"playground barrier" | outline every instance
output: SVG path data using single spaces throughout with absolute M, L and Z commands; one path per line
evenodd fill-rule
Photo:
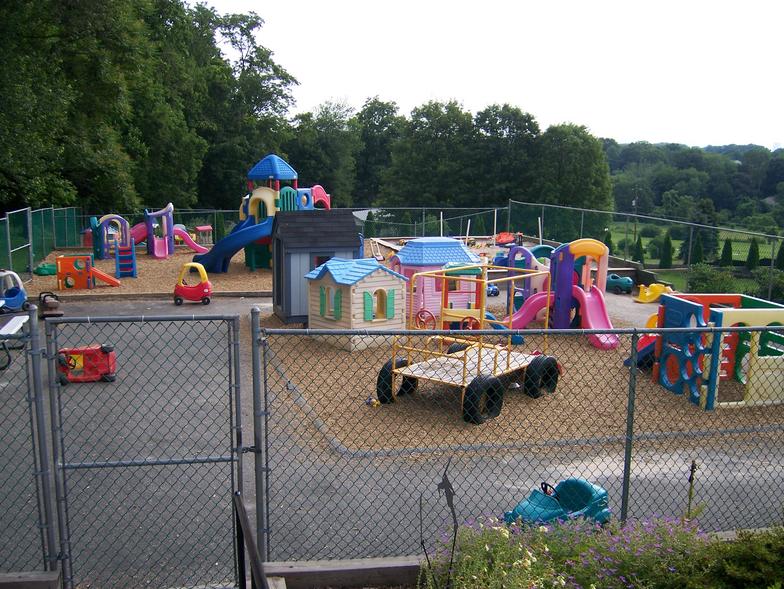
M 641 336 L 700 332 L 716 341 L 736 333 L 749 334 L 750 341 L 770 339 L 781 327 L 735 327 L 611 331 L 620 343 L 614 350 L 595 350 L 582 330 L 522 330 L 522 352 L 543 351 L 562 367 L 555 390 L 534 398 L 512 381 L 506 383 L 501 414 L 477 426 L 460 419 L 460 390 L 433 381 L 411 386 L 392 403 L 377 404 L 380 369 L 389 361 L 394 338 L 415 338 L 413 349 L 425 349 L 438 337 L 466 338 L 478 332 L 284 330 L 263 328 L 259 311 L 252 312 L 250 341 L 240 331 L 241 317 L 234 315 L 61 318 L 47 321 L 43 339 L 32 308 L 20 336 L 2 336 L 11 362 L 0 374 L 0 552 L 0 572 L 61 568 L 66 586 L 126 587 L 239 586 L 241 551 L 237 551 L 232 494 L 240 490 L 251 515 L 261 554 L 267 561 L 419 555 L 419 502 L 422 497 L 424 538 L 431 545 L 452 519 L 436 489 L 448 462 L 459 519 L 505 512 L 542 481 L 555 482 L 576 475 L 605 487 L 616 519 L 684 515 L 689 499 L 690 462 L 698 462 L 692 505 L 703 508 L 698 524 L 707 531 L 762 527 L 780 523 L 784 491 L 784 407 L 777 398 L 747 407 L 735 404 L 708 411 L 654 382 L 650 373 L 623 365 L 627 355 L 634 359 Z M 58 349 L 100 345 L 111 345 L 116 356 L 116 378 L 112 381 L 62 383 L 57 377 Z M 770 366 L 759 372 L 768 391 L 784 391 L 781 368 Z M 352 353 L 339 347 L 344 338 L 365 338 L 373 342 Z M 718 395 L 729 402 L 744 391 L 723 381 Z M 499 332 L 481 332 L 488 341 Z M 252 432 L 243 421 L 253 418 Z

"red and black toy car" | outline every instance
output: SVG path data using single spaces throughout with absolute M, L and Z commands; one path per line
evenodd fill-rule
M 116 378 L 116 354 L 112 345 L 95 345 L 79 348 L 63 348 L 58 351 L 57 368 L 61 384 L 77 382 L 94 382 L 99 381 L 114 382 Z

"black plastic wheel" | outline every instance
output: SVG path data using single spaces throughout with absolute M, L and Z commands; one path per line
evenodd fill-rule
M 174 300 L 175 305 L 179 306 L 183 304 L 183 299 L 180 297 L 175 295 Z
M 106 353 L 110 353 L 114 351 L 114 347 L 115 346 L 103 344 L 105 345 L 101 345 L 101 352 Z
M 623 294 L 622 293 L 622 289 L 618 286 L 614 286 L 612 290 L 613 293 L 617 295 Z
M 205 297 L 202 298 L 201 301 L 203 305 L 207 305 L 210 304 L 210 298 L 205 296 Z
M 557 363 L 555 358 L 549 356 L 541 355 L 534 358 L 526 369 L 523 385 L 525 394 L 533 398 L 539 398 L 546 392 L 554 392 L 557 386 L 559 373 Z
M 388 404 L 394 402 L 396 396 L 405 395 L 415 392 L 418 386 L 418 380 L 412 377 L 404 376 L 396 395 L 393 395 L 392 387 L 393 373 L 393 361 L 391 360 L 383 365 L 378 374 L 376 391 L 379 402 L 383 404 Z M 403 358 L 396 358 L 394 361 L 394 370 L 408 365 L 407 361 Z
M 105 382 L 115 382 L 116 380 L 116 374 L 112 373 L 108 373 L 110 374 L 105 374 L 101 376 L 101 380 Z
M 474 378 L 467 387 L 464 395 L 462 411 L 464 420 L 469 423 L 478 424 L 484 423 L 488 419 L 496 417 L 500 414 L 503 405 L 504 387 L 497 377 L 480 375 Z

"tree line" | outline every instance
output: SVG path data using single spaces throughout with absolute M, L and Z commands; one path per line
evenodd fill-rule
M 474 207 L 502 205 L 511 199 L 605 210 L 651 213 L 708 224 L 738 218 L 755 230 L 784 222 L 784 211 L 776 199 L 784 189 L 784 152 L 749 146 L 698 149 L 679 145 L 620 144 L 596 137 L 580 124 L 559 124 L 542 130 L 533 115 L 513 105 L 491 105 L 473 114 L 454 101 L 430 101 L 402 115 L 395 102 L 371 96 L 357 111 L 344 104 L 325 102 L 312 111 L 291 116 L 295 79 L 263 44 L 263 20 L 253 13 L 221 15 L 203 5 L 190 6 L 182 0 L 9 0 L 0 5 L 0 48 L 5 58 L 0 70 L 0 199 L 4 208 L 78 204 L 90 212 L 125 211 L 172 202 L 178 207 L 236 208 L 248 169 L 265 154 L 278 153 L 296 168 L 303 186 L 321 183 L 332 195 L 335 206 L 403 206 Z

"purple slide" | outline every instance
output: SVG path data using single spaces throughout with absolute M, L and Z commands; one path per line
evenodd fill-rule
M 572 290 L 573 297 L 577 300 L 580 306 L 581 327 L 585 329 L 603 329 L 612 330 L 613 326 L 608 315 L 602 293 L 596 286 L 591 286 L 591 291 L 587 293 L 577 285 L 573 285 Z M 614 334 L 593 334 L 588 336 L 592 345 L 600 349 L 608 350 L 617 348 L 620 342 L 618 337 Z

